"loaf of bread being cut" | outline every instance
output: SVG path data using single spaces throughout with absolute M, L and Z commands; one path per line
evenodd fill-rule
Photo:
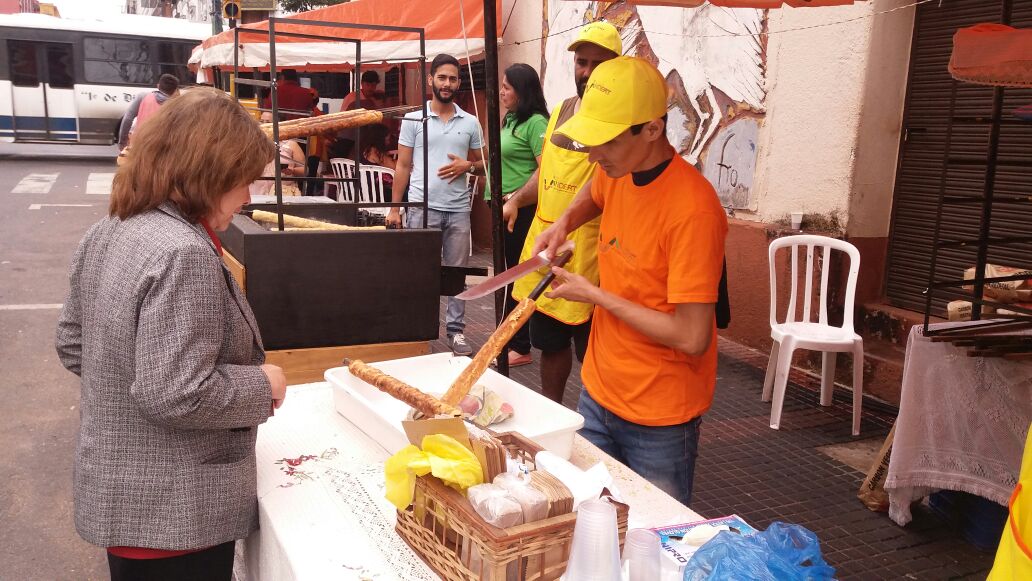
M 412 407 L 426 416 L 431 418 L 439 415 L 460 416 L 461 412 L 456 407 L 446 404 L 438 399 L 415 388 L 359 360 L 353 360 L 348 363 L 349 372 L 356 377 Z

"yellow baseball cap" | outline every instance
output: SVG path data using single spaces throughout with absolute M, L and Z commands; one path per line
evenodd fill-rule
M 632 126 L 661 118 L 667 113 L 667 89 L 665 81 L 660 72 L 648 61 L 634 57 L 622 56 L 599 64 L 589 79 L 578 112 L 555 131 L 583 145 L 591 147 L 607 143 Z
M 619 33 L 615 26 L 610 23 L 603 21 L 598 21 L 589 23 L 581 28 L 576 39 L 568 47 L 568 51 L 575 51 L 582 43 L 590 43 L 612 52 L 618 55 L 622 54 L 622 41 Z

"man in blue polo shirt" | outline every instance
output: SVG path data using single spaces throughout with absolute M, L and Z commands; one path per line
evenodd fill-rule
M 399 138 L 398 159 L 392 196 L 393 202 L 401 202 L 407 188 L 409 202 L 421 202 L 426 195 L 429 210 L 427 221 L 428 227 L 441 229 L 443 236 L 442 264 L 448 266 L 467 266 L 470 250 L 470 195 L 466 174 L 483 173 L 481 129 L 476 117 L 464 111 L 452 101 L 460 85 L 458 61 L 452 55 L 440 54 L 432 60 L 429 81 L 434 95 L 427 105 L 428 178 L 425 191 L 423 180 L 423 149 L 422 123 L 415 121 L 403 121 Z M 465 302 L 451 297 L 448 301 L 446 317 L 446 331 L 452 351 L 457 355 L 470 355 L 473 350 L 464 334 Z M 422 208 L 407 208 L 407 228 L 421 228 L 423 224 Z M 401 225 L 400 210 L 392 207 L 386 219 L 389 228 Z M 422 119 L 422 112 L 413 112 L 405 116 L 410 119 Z

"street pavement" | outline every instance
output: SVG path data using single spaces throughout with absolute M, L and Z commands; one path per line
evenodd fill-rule
M 53 346 L 54 328 L 68 289 L 67 266 L 79 240 L 89 226 L 105 215 L 115 166 L 111 160 L 0 160 L 0 362 L 6 419 L 0 426 L 0 467 L 5 481 L 0 491 L 0 579 L 107 579 L 105 552 L 82 541 L 74 531 L 71 497 L 72 464 L 78 423 L 79 381 L 59 365 Z M 850 406 L 842 393 L 831 409 L 818 406 L 815 380 L 795 370 L 779 432 L 768 429 L 769 404 L 759 402 L 765 356 L 722 339 L 717 396 L 712 409 L 704 418 L 693 508 L 708 518 L 736 512 L 755 526 L 765 527 L 777 519 L 804 525 L 817 533 L 827 558 L 843 579 L 919 579 L 984 578 L 993 556 L 976 551 L 944 523 L 918 507 L 914 524 L 899 528 L 884 515 L 867 511 L 854 496 L 865 474 L 822 452 L 825 448 L 856 442 L 849 434 Z M 491 296 L 467 305 L 467 333 L 478 348 L 494 328 Z M 865 404 L 862 437 L 877 448 L 895 417 L 893 411 Z M 539 370 L 536 363 L 512 370 L 513 379 L 537 389 Z M 576 365 L 563 403 L 574 408 L 580 391 L 579 369 Z M 489 256 L 478 252 L 473 261 L 486 266 Z M 435 351 L 445 351 L 444 341 L 436 341 Z

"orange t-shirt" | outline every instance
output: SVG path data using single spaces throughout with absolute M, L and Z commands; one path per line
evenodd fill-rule
M 601 288 L 644 307 L 672 314 L 677 303 L 716 303 L 722 270 L 727 223 L 726 215 L 709 181 L 677 154 L 657 179 L 642 187 L 634 186 L 631 175 L 612 180 L 600 168 L 595 174 L 592 189 L 593 200 L 602 210 L 598 255 Z M 716 378 L 717 358 L 716 323 L 713 319 L 713 340 L 704 355 L 692 356 L 657 343 L 602 308 L 596 306 L 582 377 L 586 389 L 599 404 L 627 421 L 650 426 L 678 425 L 701 415 L 711 406 Z

